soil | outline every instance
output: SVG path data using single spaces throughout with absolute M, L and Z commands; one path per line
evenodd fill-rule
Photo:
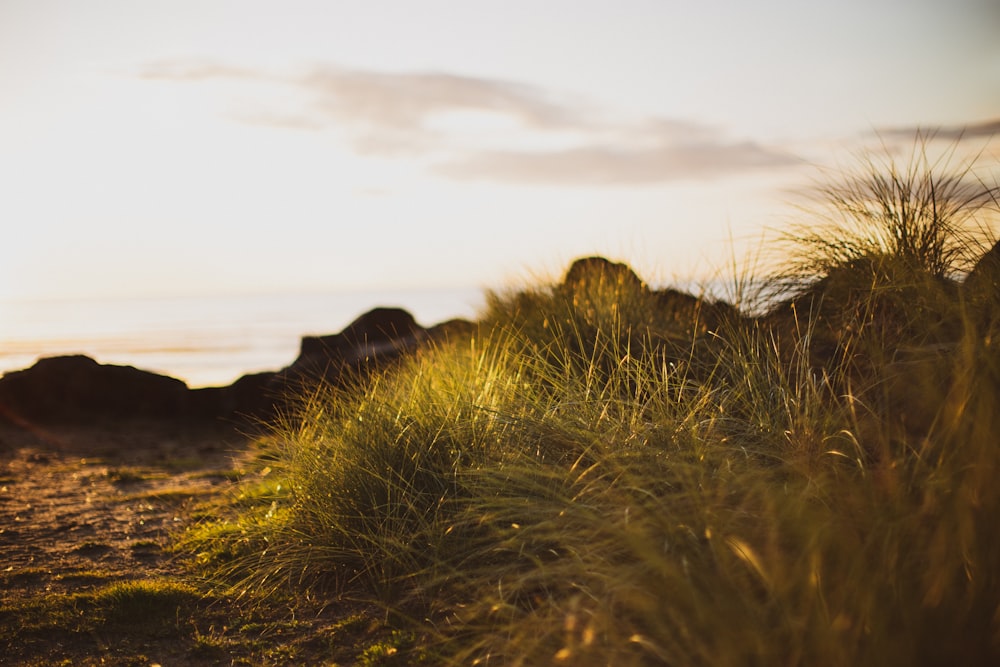
M 8 594 L 20 589 L 28 591 L 66 589 L 67 574 L 99 568 L 127 572 L 155 573 L 169 564 L 163 548 L 170 532 L 186 519 L 185 506 L 198 497 L 232 483 L 232 470 L 245 444 L 232 429 L 198 427 L 174 428 L 160 424 L 145 423 L 99 427 L 77 427 L 0 430 L 0 546 L 8 579 Z M 16 577 L 18 573 L 31 572 L 31 577 Z
M 139 580 L 190 581 L 192 576 L 170 549 L 171 537 L 204 514 L 208 501 L 232 490 L 246 461 L 249 437 L 229 424 L 119 422 L 111 424 L 41 428 L 0 424 L 0 611 L 0 642 L 9 644 L 0 654 L 0 664 L 290 664 L 314 660 L 327 664 L 340 653 L 340 664 L 352 663 L 360 639 L 373 630 L 359 625 L 368 615 L 356 605 L 325 606 L 304 614 L 305 607 L 266 610 L 259 606 L 249 611 L 218 597 L 199 605 L 192 618 L 177 618 L 165 631 L 130 636 L 127 623 L 103 632 L 58 624 L 40 631 L 10 611 L 42 606 L 61 596 L 65 601 L 116 582 Z M 337 651 L 330 628 L 343 628 L 355 624 L 337 639 L 346 647 Z M 331 640 L 319 648 L 315 644 L 318 635 Z M 253 624 L 243 617 L 256 614 Z

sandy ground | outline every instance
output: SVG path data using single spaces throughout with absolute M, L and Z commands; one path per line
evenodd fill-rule
M 115 582 L 141 579 L 186 580 L 186 563 L 169 552 L 171 536 L 203 518 L 212 500 L 238 488 L 240 474 L 246 467 L 252 436 L 228 424 L 117 423 L 84 427 L 23 428 L 0 422 L 0 614 L 3 618 L 0 664 L 167 665 L 353 664 L 357 656 L 389 631 L 368 606 L 335 599 L 310 608 L 302 599 L 294 609 L 281 607 L 246 609 L 216 602 L 156 636 L 132 636 L 127 630 L 100 636 L 60 628 L 52 633 L 22 632 L 17 617 L 2 612 L 54 596 L 99 589 Z
M 104 426 L 49 428 L 0 427 L 0 569 L 6 581 L 4 596 L 82 586 L 86 573 L 98 570 L 120 573 L 123 578 L 149 575 L 166 566 L 168 557 L 164 550 L 169 532 L 182 527 L 198 498 L 232 483 L 231 471 L 247 440 L 234 429 L 226 426 L 118 423 Z
M 11 608 L 50 596 L 81 592 L 120 581 L 175 576 L 183 571 L 168 549 L 170 535 L 192 522 L 199 503 L 235 485 L 234 467 L 246 448 L 247 438 L 231 427 L 204 424 L 116 423 L 101 426 L 50 428 L 29 428 L 0 425 L 0 608 Z M 155 664 L 143 656 L 176 654 L 163 664 L 191 664 L 188 651 L 176 637 L 164 637 L 156 645 L 60 633 L 22 636 L 15 626 L 4 631 L 8 645 L 0 655 L 0 664 Z M 220 664 L 217 656 L 201 664 Z

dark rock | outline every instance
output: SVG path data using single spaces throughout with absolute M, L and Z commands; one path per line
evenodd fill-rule
M 323 380 L 336 383 L 347 373 L 355 374 L 369 371 L 378 364 L 390 361 L 423 341 L 427 335 L 426 330 L 418 324 L 410 313 L 400 308 L 376 308 L 360 316 L 340 333 L 327 336 L 307 336 L 302 339 L 299 356 L 291 366 L 280 372 L 281 378 L 292 381 L 309 380 Z
M 397 308 L 376 308 L 358 317 L 340 333 L 326 336 L 307 336 L 302 338 L 299 359 L 306 359 L 313 356 L 348 355 L 354 353 L 359 348 L 395 343 L 422 335 L 424 331 L 407 311 Z
M 884 366 L 878 394 L 869 399 L 870 404 L 879 408 L 875 413 L 882 415 L 882 423 L 897 423 L 914 437 L 931 432 L 935 422 L 939 417 L 953 383 L 957 348 L 955 344 L 939 344 L 900 349 L 896 351 L 895 358 Z
M 340 335 L 346 340 L 354 344 L 374 344 L 400 341 L 423 335 L 424 329 L 418 324 L 410 313 L 403 309 L 380 307 L 363 314 L 353 321 Z
M 229 386 L 190 389 L 180 380 L 127 366 L 103 365 L 88 357 L 80 355 L 46 358 L 25 370 L 8 373 L 0 378 L 0 418 L 23 425 L 38 422 L 90 423 L 107 419 L 124 418 L 221 420 L 239 422 L 268 420 L 280 414 L 288 405 L 289 400 L 322 382 L 340 385 L 358 380 L 396 360 L 425 341 L 444 340 L 472 333 L 476 325 L 462 320 L 451 320 L 428 330 L 419 325 L 410 313 L 398 308 L 376 308 L 360 316 L 337 335 L 303 337 L 299 356 L 291 365 L 279 371 L 245 375 Z
M 188 395 L 189 412 L 190 416 L 195 418 L 210 419 L 228 414 L 233 411 L 229 406 L 230 400 L 228 396 L 229 387 L 205 387 L 189 390 Z
M 687 330 L 689 334 L 696 334 L 708 331 L 716 331 L 725 324 L 738 322 L 742 317 L 738 309 L 725 301 L 708 300 L 673 288 L 668 288 L 653 291 L 656 307 L 667 318 L 680 323 L 686 323 L 695 328 Z
M 596 281 L 604 283 L 642 289 L 646 286 L 628 264 L 612 262 L 604 257 L 594 256 L 575 260 L 567 271 L 562 284 L 566 289 L 572 289 Z
M 777 305 L 759 321 L 788 340 L 795 340 L 801 331 L 809 330 L 810 352 L 815 364 L 838 369 L 849 356 L 856 362 L 873 350 L 892 353 L 892 348 L 920 345 L 948 343 L 960 337 L 963 326 L 957 307 L 959 300 L 959 285 L 949 278 L 936 275 L 904 259 L 891 256 L 870 256 L 856 259 L 830 269 L 825 276 L 799 288 L 792 296 Z
M 0 380 L 0 409 L 8 418 L 50 422 L 63 421 L 91 421 L 101 418 L 125 417 L 174 419 L 188 416 L 190 409 L 188 388 L 182 381 L 129 366 L 102 365 L 87 356 L 76 355 L 41 359 L 29 369 L 5 374 Z
M 968 275 L 963 284 L 963 289 L 968 299 L 976 303 L 986 303 L 994 305 L 1000 303 L 1000 242 L 997 242 L 979 261 Z
M 653 290 L 627 264 L 613 262 L 599 256 L 580 258 L 573 262 L 566 274 L 560 288 L 564 293 L 573 298 L 573 304 L 579 304 L 581 295 L 596 288 L 595 294 L 612 295 L 616 298 L 656 312 L 652 318 L 674 329 L 680 328 L 688 335 L 696 335 L 709 331 L 714 331 L 727 322 L 736 322 L 741 316 L 737 308 L 725 302 L 706 299 L 672 288 Z
M 988 339 L 995 338 L 1000 328 L 1000 242 L 997 242 L 977 263 L 961 285 L 962 299 L 966 308 L 965 319 L 983 336 Z
M 428 339 L 439 342 L 446 342 L 474 336 L 478 330 L 478 325 L 471 321 L 459 318 L 455 318 L 437 324 L 431 327 L 426 331 Z
M 258 416 L 273 414 L 276 401 L 271 385 L 277 374 L 273 372 L 263 372 L 242 376 L 229 386 L 197 388 L 190 391 L 189 402 L 189 409 L 191 416 L 196 418 L 219 419 L 234 423 L 239 423 L 256 420 Z
M 196 404 L 202 406 L 215 405 L 216 414 L 235 421 L 268 421 L 294 408 L 294 401 L 323 384 L 339 386 L 362 380 L 375 371 L 383 368 L 427 340 L 442 340 L 467 329 L 455 321 L 443 323 L 431 330 L 426 330 L 418 324 L 410 313 L 402 309 L 381 307 L 362 314 L 339 333 L 325 336 L 306 336 L 301 339 L 300 352 L 292 364 L 278 371 L 245 375 L 229 386 L 211 390 L 197 390 L 206 394 Z
M 259 417 L 273 415 L 278 407 L 282 405 L 282 393 L 277 379 L 280 374 L 273 372 L 263 372 L 243 376 L 225 389 L 227 399 L 224 405 L 225 413 L 235 418 L 240 417 Z

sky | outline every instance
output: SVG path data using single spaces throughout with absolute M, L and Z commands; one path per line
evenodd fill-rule
M 294 0 L 0 0 L 0 299 L 21 299 L 495 286 L 527 272 L 559 272 L 575 257 L 597 253 L 631 263 L 646 279 L 684 279 L 717 273 L 782 222 L 790 198 L 825 165 L 843 163 L 856 148 L 928 128 L 980 151 L 1000 128 L 1000 3 L 996 0 L 755 0 L 608 0 L 318 1 Z

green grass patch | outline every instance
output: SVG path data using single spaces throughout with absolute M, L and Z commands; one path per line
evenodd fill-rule
M 105 583 L 118 576 L 113 572 L 105 570 L 85 569 L 59 574 L 55 580 L 68 585 L 77 586 L 93 586 Z
M 46 594 L 27 599 L 11 601 L 3 612 L 3 626 L 7 632 L 14 631 L 37 637 L 50 633 L 80 633 L 110 630 L 126 630 L 131 634 L 154 634 L 164 632 L 175 626 L 182 615 L 191 612 L 202 596 L 189 585 L 169 580 L 147 579 L 112 583 L 90 590 L 68 594 Z
M 103 617 L 106 624 L 117 624 L 126 623 L 131 627 L 137 624 L 153 627 L 176 621 L 178 614 L 192 607 L 200 598 L 199 593 L 189 585 L 177 582 L 158 580 L 136 580 L 111 584 L 94 592 L 90 601 L 98 615 Z
M 88 539 L 81 542 L 74 547 L 73 552 L 78 554 L 95 556 L 103 554 L 114 549 L 114 547 L 102 541 L 93 539 Z

